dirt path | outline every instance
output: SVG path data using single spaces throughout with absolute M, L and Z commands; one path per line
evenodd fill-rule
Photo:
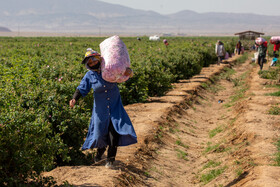
M 269 81 L 259 78 L 258 67 L 248 61 L 243 64 L 235 66 L 222 74 L 223 79 L 213 78 L 213 76 L 221 73 L 223 69 L 234 64 L 235 58 L 229 60 L 229 64 L 215 65 L 203 69 L 201 73 L 189 80 L 185 80 L 174 85 L 174 89 L 165 96 L 158 98 L 151 98 L 149 103 L 129 105 L 125 107 L 135 127 L 139 143 L 128 147 L 121 147 L 118 152 L 116 166 L 114 170 L 109 170 L 103 166 L 87 166 L 59 167 L 45 174 L 52 176 L 61 183 L 66 180 L 75 186 L 188 186 L 280 186 L 280 167 L 274 167 L 274 155 L 277 151 L 274 144 L 279 133 L 280 127 L 280 116 L 267 115 L 270 106 L 279 103 L 279 98 L 263 95 L 272 92 L 276 89 L 264 87 Z M 211 79 L 215 84 L 209 83 Z M 269 68 L 267 63 L 265 68 Z

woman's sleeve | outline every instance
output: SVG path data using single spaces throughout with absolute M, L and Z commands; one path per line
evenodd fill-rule
M 91 89 L 91 85 L 90 76 L 89 78 L 90 74 L 88 72 L 83 78 L 80 84 L 77 88 L 80 92 L 80 93 L 83 97 L 87 95 L 90 91 Z
M 79 89 L 76 89 L 75 94 L 74 92 L 73 99 L 75 99 L 77 102 L 81 96 L 82 96 Z

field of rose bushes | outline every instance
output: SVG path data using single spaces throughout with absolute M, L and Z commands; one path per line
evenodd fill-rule
M 83 142 L 91 115 L 93 97 L 92 93 L 80 100 L 74 109 L 70 109 L 68 104 L 77 86 L 87 70 L 81 63 L 85 52 L 89 46 L 99 52 L 99 44 L 106 38 L 95 38 L 35 37 L 31 38 L 19 37 L 0 37 L 0 157 L 0 186 L 26 183 L 28 179 L 36 178 L 42 171 L 50 170 L 59 165 L 67 165 L 88 164 L 93 155 L 84 155 L 80 149 Z M 135 73 L 134 77 L 119 86 L 124 104 L 144 102 L 151 96 L 162 96 L 171 88 L 173 83 L 181 79 L 186 79 L 200 72 L 203 66 L 208 66 L 216 61 L 216 57 L 214 53 L 215 45 L 218 38 L 185 38 L 181 37 L 167 38 L 170 45 L 166 47 L 162 41 L 155 42 L 149 41 L 144 36 L 140 42 L 135 38 L 122 38 L 128 49 L 130 55 L 132 68 Z M 222 38 L 227 51 L 233 53 L 237 38 Z

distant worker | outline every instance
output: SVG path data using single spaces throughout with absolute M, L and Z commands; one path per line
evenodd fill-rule
M 240 40 L 239 40 L 237 44 L 236 43 L 236 48 L 238 55 L 240 55 L 242 48 L 242 44 Z
M 166 46 L 170 45 L 169 44 L 167 40 L 165 39 L 164 38 L 163 42 L 165 45 Z
M 265 60 L 267 48 L 267 41 L 264 42 L 260 44 L 256 44 L 258 49 L 258 63 L 260 67 L 260 70 L 264 69 L 263 68 L 263 64 Z
M 274 58 L 277 53 L 278 52 L 279 52 L 280 45 L 280 41 L 276 41 L 278 42 L 275 42 L 273 50 L 273 54 Z
M 224 58 L 224 57 L 226 53 L 223 42 L 222 42 L 219 40 L 218 40 L 215 47 L 215 52 L 218 58 L 218 60 L 217 64 L 220 65 L 220 64 Z

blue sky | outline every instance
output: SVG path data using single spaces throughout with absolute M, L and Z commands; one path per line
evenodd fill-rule
M 152 10 L 159 13 L 164 14 L 168 14 L 175 13 L 182 10 L 192 10 L 199 13 L 212 12 L 218 12 L 241 13 L 252 13 L 264 15 L 275 15 L 280 16 L 280 0 L 99 0 L 101 1 L 110 3 L 123 5 L 132 8 L 144 10 Z

